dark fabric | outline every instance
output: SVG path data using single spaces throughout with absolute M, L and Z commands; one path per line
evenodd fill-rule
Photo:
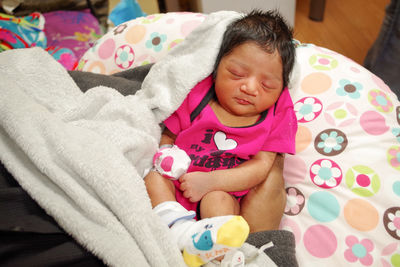
M 5 169 L 3 164 L 0 163 L 0 266 L 17 266 L 21 267 L 26 266 L 105 266 L 102 262 L 84 249 L 60 228 L 53 218 L 47 215 L 43 209 L 22 189 L 10 173 Z
M 115 89 L 125 96 L 128 95 L 135 94 L 138 89 L 140 89 L 142 82 L 146 76 L 153 65 L 154 64 L 149 64 L 142 66 L 138 67 L 114 74 L 109 76 L 107 75 L 78 71 L 69 71 L 70 75 L 83 92 L 85 92 L 89 89 L 101 85 L 110 87 Z
M 380 32 L 376 40 L 370 49 L 364 61 L 364 66 L 383 80 L 397 96 L 400 100 L 400 24 L 400 0 L 392 0 L 386 8 L 386 14 L 380 30 Z
M 285 230 L 274 230 L 272 231 L 268 231 L 253 233 L 249 234 L 249 236 L 246 242 L 258 248 L 272 241 L 275 246 L 268 248 L 263 251 L 274 261 L 277 266 L 282 267 L 297 267 L 298 263 L 296 258 L 295 245 L 295 239 L 294 234 L 290 232 Z

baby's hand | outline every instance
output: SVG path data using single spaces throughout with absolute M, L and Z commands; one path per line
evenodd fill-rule
M 181 183 L 180 188 L 183 192 L 184 197 L 188 198 L 192 202 L 196 202 L 201 200 L 204 195 L 212 190 L 212 180 L 208 172 L 193 172 L 187 173 L 182 175 L 179 179 L 180 183 Z

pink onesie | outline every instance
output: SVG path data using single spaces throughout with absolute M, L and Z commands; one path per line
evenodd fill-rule
M 266 151 L 295 154 L 295 136 L 297 129 L 297 120 L 293 108 L 293 104 L 287 88 L 283 90 L 276 104 L 261 114 L 260 118 L 254 125 L 243 127 L 228 127 L 221 124 L 208 103 L 214 96 L 213 77 L 209 76 L 194 87 L 178 109 L 168 118 L 164 122 L 165 126 L 176 135 L 175 145 L 184 150 L 192 160 L 187 172 L 199 171 L 208 172 L 214 170 L 232 168 L 249 159 L 260 151 Z M 179 188 L 179 181 L 174 181 L 176 188 L 176 198 L 186 209 L 196 211 L 198 203 L 193 203 L 184 197 Z M 249 190 L 230 193 L 239 198 L 245 195 Z

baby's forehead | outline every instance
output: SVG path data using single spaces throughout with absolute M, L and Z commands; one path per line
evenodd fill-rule
M 259 48 L 259 49 L 267 54 L 274 54 L 274 53 L 278 54 L 281 59 L 281 55 L 279 49 L 273 44 L 267 44 L 253 40 L 249 40 L 241 43 L 232 48 L 232 49 L 230 52 L 230 53 L 225 54 L 225 56 L 230 54 L 231 53 L 236 49 L 245 46 L 253 46 Z
M 228 57 L 232 55 L 236 55 L 239 50 L 240 52 L 241 48 L 243 48 L 251 46 L 254 48 L 255 48 L 262 53 L 267 55 L 271 55 L 275 56 L 275 55 L 280 59 L 280 63 L 282 63 L 282 57 L 280 52 L 279 49 L 271 45 L 266 45 L 260 44 L 254 41 L 249 42 L 249 41 L 236 46 L 229 52 L 225 54 L 222 58 Z

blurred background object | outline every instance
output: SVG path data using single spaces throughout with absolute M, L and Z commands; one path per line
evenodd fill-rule
M 110 12 L 109 17 L 110 22 L 111 20 L 111 25 L 109 26 L 113 27 L 118 25 L 124 22 L 134 19 L 138 17 L 146 16 L 147 14 L 143 12 L 140 6 L 136 0 L 120 0 L 120 2 L 116 4 Z
M 311 0 L 297 0 L 295 18 L 294 37 L 304 43 L 312 43 L 329 49 L 348 57 L 358 63 L 362 65 L 369 49 L 378 35 L 385 13 L 385 8 L 391 0 L 376 0 L 372 1 L 358 0 L 326 0 L 323 21 L 317 21 L 309 19 L 310 3 Z
M 159 2 L 158 0 L 136 0 L 140 7 L 143 12 L 149 15 L 152 14 L 160 13 Z M 120 0 L 108 0 L 109 4 L 109 8 L 110 12 L 122 1 Z
M 211 0 L 196 0 L 197 4 L 197 7 L 199 11 L 207 14 L 213 12 L 220 10 L 232 10 L 240 12 L 246 12 L 250 11 L 254 9 L 261 9 L 265 10 L 274 9 L 278 10 L 291 26 L 294 26 L 294 22 L 296 5 L 296 0 L 249 0 L 245 1 L 241 0 L 217 0 L 219 1 Z
M 368 52 L 364 62 L 364 66 L 384 80 L 387 85 L 394 91 L 400 100 L 400 0 L 392 0 L 386 9 L 386 13 L 379 34 L 377 38 Z
M 309 8 L 310 8 L 309 13 L 309 18 L 316 21 L 322 21 L 324 16 L 325 6 L 326 0 L 311 0 Z

